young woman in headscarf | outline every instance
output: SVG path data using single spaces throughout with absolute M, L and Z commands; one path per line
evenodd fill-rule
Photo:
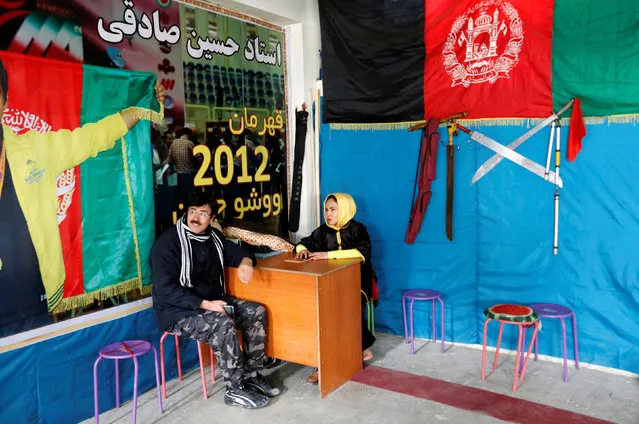
M 361 267 L 361 289 L 366 297 L 362 296 L 363 303 L 368 299 L 376 299 L 376 292 L 374 297 L 374 272 L 371 262 L 371 244 L 369 235 L 365 226 L 353 219 L 356 212 L 356 204 L 350 195 L 342 193 L 334 193 L 327 196 L 324 202 L 324 215 L 326 223 L 313 231 L 311 235 L 302 239 L 296 246 L 297 258 L 317 260 L 328 259 L 359 258 L 363 260 Z M 375 337 L 368 329 L 366 323 L 362 319 L 362 338 L 363 360 L 370 360 L 374 357 L 371 348 L 375 341 Z M 306 381 L 316 384 L 318 380 L 318 371 L 316 370 Z

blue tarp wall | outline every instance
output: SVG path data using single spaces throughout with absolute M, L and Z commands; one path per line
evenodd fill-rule
M 94 416 L 93 375 L 93 364 L 101 348 L 113 342 L 131 339 L 150 340 L 157 350 L 159 363 L 159 340 L 161 334 L 157 329 L 152 308 L 138 313 L 5 353 L 0 354 L 0 423 L 66 423 L 79 422 Z M 98 365 L 99 408 L 101 412 L 115 408 L 115 361 L 103 359 Z M 138 358 L 139 368 L 138 394 L 154 389 L 156 384 L 152 351 Z M 129 360 L 120 360 L 120 402 L 124 403 L 132 399 L 133 389 L 133 362 Z M 193 340 L 179 339 L 183 372 L 188 372 L 198 366 L 197 345 Z M 177 378 L 175 344 L 171 336 L 164 341 L 165 353 L 165 368 L 168 381 Z M 160 418 L 155 395 L 151 406 Z
M 476 170 L 493 152 L 476 143 L 468 145 L 468 136 L 461 132 L 455 141 L 461 148 L 456 152 L 453 243 L 445 237 L 446 149 L 441 144 L 438 152 L 437 177 L 432 186 L 433 195 L 418 237 L 412 246 L 404 242 L 411 206 L 421 133 L 404 130 L 337 130 L 324 123 L 321 129 L 320 155 L 322 199 L 331 192 L 348 192 L 354 197 L 358 208 L 356 219 L 367 225 L 373 244 L 373 263 L 379 276 L 381 303 L 376 310 L 376 326 L 379 331 L 404 334 L 401 301 L 402 289 L 429 288 L 443 291 L 446 306 L 445 335 L 448 342 L 481 344 L 485 307 L 500 303 L 559 303 L 572 308 L 577 317 L 580 361 L 639 373 L 639 151 L 637 147 L 639 129 L 630 124 L 588 125 L 583 149 L 574 163 L 565 161 L 568 127 L 563 127 L 561 175 L 565 186 L 560 193 L 559 255 L 552 255 L 554 185 L 505 160 L 476 184 L 469 183 Z M 545 319 L 540 334 L 539 353 L 562 357 L 560 321 Z M 550 128 L 547 127 L 516 150 L 544 166 Z M 526 131 L 525 127 L 479 127 L 477 130 L 507 145 Z M 429 312 L 430 302 L 416 302 L 415 329 L 417 337 L 430 337 Z M 506 326 L 502 347 L 515 349 L 517 332 Z M 499 326 L 493 323 L 489 328 L 489 344 L 495 346 Z M 569 358 L 573 357 L 571 325 L 567 321 Z M 444 142 L 448 137 L 443 127 L 439 132 Z

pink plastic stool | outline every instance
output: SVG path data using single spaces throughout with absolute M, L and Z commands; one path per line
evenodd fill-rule
M 415 300 L 432 300 L 432 340 L 436 342 L 435 317 L 435 300 L 438 300 L 441 306 L 441 352 L 444 353 L 444 304 L 441 298 L 441 294 L 439 291 L 427 289 L 415 289 L 404 291 L 402 295 L 402 303 L 405 333 L 405 343 L 411 343 L 411 354 L 414 354 L 414 333 L 413 310 L 413 305 Z M 410 339 L 409 341 L 406 316 L 406 299 L 410 299 Z
M 177 335 L 165 331 L 160 340 L 161 371 L 162 385 L 162 398 L 166 400 L 166 386 L 164 360 L 164 351 L 163 342 L 168 335 L 173 335 L 175 339 L 178 374 L 179 381 L 182 381 L 182 374 L 180 353 L 179 344 L 179 339 Z M 202 352 L 202 346 L 206 344 L 198 340 L 197 342 L 199 359 L 200 363 L 200 370 L 202 383 L 203 395 L 204 399 L 208 399 L 208 394 L 206 384 L 205 370 Z M 209 352 L 212 382 L 216 382 L 215 375 L 214 365 L 215 363 L 215 357 L 212 349 L 209 345 Z
M 577 325 L 575 315 L 571 309 L 562 305 L 545 303 L 529 305 L 540 317 L 549 318 L 558 318 L 560 321 L 562 326 L 563 348 L 563 353 L 564 381 L 568 382 L 567 357 L 566 328 L 564 318 L 572 318 L 573 326 L 573 340 L 575 360 L 575 368 L 579 368 L 578 348 Z M 538 338 L 535 344 L 535 360 L 537 360 L 538 354 Z
M 99 351 L 99 355 L 94 364 L 94 393 L 95 423 L 99 424 L 98 386 L 97 373 L 97 369 L 99 362 L 103 359 L 115 359 L 115 365 L 116 401 L 116 406 L 120 408 L 119 383 L 119 359 L 132 359 L 134 364 L 133 408 L 133 424 L 136 424 L 137 402 L 138 368 L 137 357 L 145 354 L 152 349 L 154 354 L 156 382 L 158 401 L 158 407 L 161 415 L 163 411 L 162 407 L 158 369 L 157 351 L 149 342 L 141 340 L 128 340 L 111 344 L 104 347 Z
M 515 364 L 515 369 L 512 390 L 517 391 L 517 378 L 523 379 L 532 348 L 537 336 L 539 325 L 539 320 L 537 314 L 532 308 L 520 305 L 508 304 L 498 304 L 485 309 L 484 314 L 487 318 L 484 324 L 483 335 L 482 358 L 482 371 L 481 378 L 485 381 L 486 355 L 486 348 L 488 324 L 493 320 L 500 322 L 500 327 L 493 366 L 493 370 L 497 368 L 500 347 L 504 324 L 510 324 L 517 325 L 518 329 L 518 339 Z M 528 351 L 523 362 L 521 360 L 525 352 L 525 327 L 534 327 L 534 331 Z

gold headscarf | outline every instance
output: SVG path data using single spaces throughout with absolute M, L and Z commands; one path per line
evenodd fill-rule
M 338 250 L 342 250 L 340 230 L 346 227 L 351 220 L 355 216 L 357 209 L 356 204 L 353 198 L 349 194 L 341 193 L 332 193 L 327 196 L 324 202 L 324 209 L 326 209 L 326 203 L 330 196 L 335 197 L 338 207 L 338 216 L 336 225 L 332 225 L 327 222 L 325 217 L 326 225 L 331 228 L 337 231 L 336 235 L 338 246 L 339 244 Z

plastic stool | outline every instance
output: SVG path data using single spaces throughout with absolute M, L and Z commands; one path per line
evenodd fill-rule
M 158 406 L 161 415 L 163 413 L 160 392 L 160 386 L 158 368 L 157 351 L 149 342 L 141 340 L 128 340 L 111 344 L 104 347 L 99 351 L 99 355 L 94 364 L 94 393 L 95 423 L 99 424 L 98 386 L 97 375 L 97 369 L 99 362 L 103 359 L 115 359 L 116 405 L 120 408 L 119 383 L 119 359 L 133 359 L 134 367 L 133 406 L 133 424 L 136 424 L 137 400 L 138 370 L 138 362 L 137 357 L 145 354 L 152 349 L 154 353 Z
M 367 313 L 367 327 L 371 334 L 375 335 L 374 312 L 375 307 L 374 305 L 374 301 L 371 299 L 369 299 L 365 292 L 362 289 L 361 292 L 365 299 L 365 302 L 367 310 L 366 315 Z
M 483 336 L 482 359 L 482 380 L 485 380 L 486 344 L 486 340 L 488 324 L 493 320 L 501 322 L 496 349 L 493 370 L 497 367 L 501 340 L 504 324 L 513 324 L 518 326 L 519 333 L 516 353 L 515 368 L 512 390 L 517 391 L 517 380 L 520 374 L 520 379 L 523 380 L 528 361 L 532 350 L 533 345 L 536 340 L 539 326 L 539 320 L 535 311 L 528 307 L 520 305 L 504 304 L 506 305 L 495 305 L 488 308 L 483 312 L 487 318 L 484 324 Z M 534 330 L 530 345 L 524 363 L 520 364 L 521 356 L 525 350 L 525 337 L 522 337 L 525 328 L 534 326 Z
M 179 381 L 182 381 L 182 374 L 179 341 L 178 335 L 173 334 L 165 331 L 160 340 L 160 344 L 162 391 L 162 398 L 166 400 L 166 382 L 165 377 L 164 354 L 164 348 L 163 343 L 165 338 L 169 335 L 173 335 L 175 339 L 178 374 Z M 204 399 L 208 399 L 208 394 L 206 385 L 206 381 L 202 351 L 202 347 L 206 343 L 199 341 L 197 341 L 199 359 L 200 363 L 200 370 L 202 383 L 203 395 Z M 212 349 L 209 345 L 209 351 L 212 381 L 212 382 L 216 382 L 215 375 L 214 365 L 215 363 L 215 357 Z
M 568 381 L 567 353 L 566 332 L 566 328 L 564 318 L 572 318 L 573 326 L 573 340 L 575 360 L 575 367 L 579 369 L 578 348 L 577 323 L 575 315 L 571 309 L 562 305 L 546 303 L 542 303 L 538 304 L 533 304 L 529 306 L 541 317 L 548 318 L 558 318 L 560 321 L 562 326 L 563 348 L 563 352 L 564 382 Z M 535 360 L 537 360 L 538 354 L 538 338 L 535 344 Z
M 441 294 L 439 291 L 427 289 L 414 289 L 412 290 L 407 290 L 402 293 L 402 303 L 406 343 L 411 343 L 411 354 L 414 355 L 414 333 L 413 310 L 413 305 L 415 300 L 432 300 L 432 340 L 436 342 L 435 315 L 435 300 L 438 300 L 441 306 L 441 352 L 444 353 L 444 304 L 441 298 Z M 406 315 L 406 300 L 410 298 L 410 340 L 408 334 Z

